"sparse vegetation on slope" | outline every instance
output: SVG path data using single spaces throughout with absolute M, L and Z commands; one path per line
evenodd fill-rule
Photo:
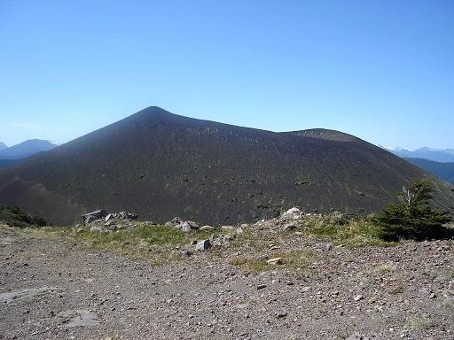
M 10 226 L 15 227 L 23 228 L 30 227 L 41 227 L 49 225 L 46 220 L 41 217 L 29 215 L 24 211 L 17 207 L 12 208 L 4 206 L 0 206 L 0 220 Z

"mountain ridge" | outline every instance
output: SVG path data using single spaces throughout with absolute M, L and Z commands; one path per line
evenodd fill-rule
M 50 150 L 56 147 L 57 145 L 47 140 L 35 139 L 30 139 L 15 145 L 1 149 L 0 150 L 0 160 L 16 160 L 28 157 L 37 153 Z
M 425 159 L 442 163 L 447 163 L 454 162 L 454 149 L 435 149 L 427 147 L 423 147 L 412 151 L 405 149 L 398 148 L 394 149 L 387 149 L 391 152 L 402 158 L 410 158 Z

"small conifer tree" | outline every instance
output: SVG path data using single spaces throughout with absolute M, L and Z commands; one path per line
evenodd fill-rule
M 446 237 L 447 230 L 443 225 L 452 220 L 450 216 L 445 212 L 433 210 L 430 205 L 430 200 L 432 197 L 433 187 L 431 183 L 427 178 L 414 180 L 408 188 L 404 186 L 401 192 L 397 193 L 398 202 L 389 205 L 376 216 L 375 221 L 381 228 L 382 238 L 386 240 L 395 241 L 399 239 L 413 239 L 420 240 Z

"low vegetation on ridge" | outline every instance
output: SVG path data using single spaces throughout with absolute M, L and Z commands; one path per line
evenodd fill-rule
M 163 225 L 147 222 L 121 220 L 117 225 L 105 222 L 104 218 L 86 225 L 77 225 L 72 228 L 61 228 L 49 227 L 43 229 L 43 235 L 47 232 L 58 233 L 78 241 L 82 246 L 99 250 L 106 250 L 135 258 L 148 258 L 156 265 L 180 260 L 198 253 L 195 247 L 200 240 L 208 240 L 210 252 L 226 258 L 231 264 L 250 270 L 259 271 L 272 269 L 268 261 L 276 260 L 280 265 L 297 270 L 304 268 L 310 259 L 314 259 L 313 245 L 319 243 L 331 247 L 391 246 L 401 239 L 410 239 L 453 238 L 454 231 L 444 225 L 452 219 L 446 214 L 432 210 L 428 204 L 430 198 L 431 186 L 424 180 L 418 180 L 398 195 L 399 201 L 389 206 L 377 215 L 363 216 L 348 215 L 338 212 L 326 214 L 303 213 L 297 208 L 293 208 L 276 218 L 259 221 L 253 224 L 246 224 L 231 226 L 199 228 L 194 222 L 190 222 L 194 228 L 185 231 L 169 224 Z M 23 228 L 27 226 L 31 227 L 30 232 L 38 233 L 36 226 L 46 226 L 45 220 L 30 216 L 19 209 L 1 207 L 0 212 L 0 219 L 10 226 Z

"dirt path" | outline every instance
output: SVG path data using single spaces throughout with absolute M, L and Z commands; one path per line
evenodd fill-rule
M 86 250 L 69 238 L 46 238 L 2 228 L 0 234 L 0 339 L 200 339 L 209 337 L 216 339 L 452 339 L 454 335 L 454 290 L 453 241 L 424 242 L 420 243 L 406 242 L 396 247 L 386 248 L 367 247 L 351 249 L 314 242 L 312 246 L 313 258 L 304 272 L 293 273 L 287 268 L 251 274 L 229 264 L 228 259 L 208 252 L 197 254 L 175 264 L 154 268 L 145 261 L 135 261 L 108 253 Z

